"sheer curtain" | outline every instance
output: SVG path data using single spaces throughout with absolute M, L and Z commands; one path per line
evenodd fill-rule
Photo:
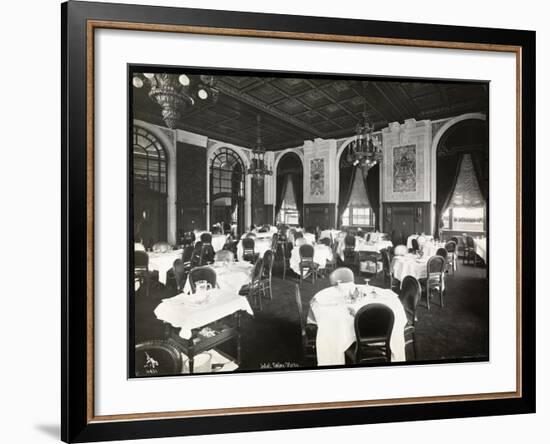
M 339 192 L 338 215 L 338 221 L 341 226 L 342 220 L 342 216 L 344 212 L 347 207 L 352 194 L 354 181 L 357 167 L 353 167 L 349 168 L 342 168 L 340 171 L 340 188 Z
M 299 217 L 299 225 L 303 227 L 303 173 L 295 173 L 290 175 L 292 180 L 295 197 L 295 200 Z

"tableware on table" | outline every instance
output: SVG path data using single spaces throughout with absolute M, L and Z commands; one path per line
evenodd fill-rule
M 194 358 L 193 373 L 212 373 L 212 355 L 207 352 L 202 352 L 204 353 L 197 354 Z M 184 373 L 189 373 L 189 358 L 184 363 Z

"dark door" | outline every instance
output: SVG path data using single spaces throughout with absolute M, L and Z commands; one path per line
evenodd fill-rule
M 147 189 L 136 184 L 134 190 L 134 240 L 143 242 L 145 248 L 150 248 L 155 242 L 167 240 L 167 228 L 166 197 L 164 194 Z
M 409 235 L 413 234 L 415 231 L 415 215 L 413 206 L 395 206 L 392 210 L 392 219 L 391 228 L 390 232 L 400 232 L 404 239 L 400 242 L 405 242 Z

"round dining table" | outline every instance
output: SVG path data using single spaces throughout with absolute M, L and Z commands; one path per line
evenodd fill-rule
M 158 279 L 162 284 L 166 284 L 166 280 L 167 273 L 173 266 L 174 261 L 177 259 L 181 259 L 182 257 L 183 250 L 179 249 L 180 250 L 171 250 L 164 253 L 160 253 L 148 252 L 149 260 L 149 270 L 157 270 L 159 275 Z
M 259 258 L 263 258 L 265 252 L 271 249 L 272 243 L 272 235 L 269 237 L 262 237 L 254 239 L 255 243 L 254 251 L 259 254 Z M 243 253 L 242 240 L 239 240 L 237 247 L 237 259 L 242 262 L 243 259 Z
M 327 260 L 332 260 L 333 256 L 332 250 L 327 246 L 323 244 L 315 244 L 314 247 L 314 252 L 313 261 L 319 265 L 319 269 L 325 269 Z M 289 261 L 290 267 L 296 274 L 300 275 L 300 267 L 299 269 L 300 260 L 299 247 L 295 246 L 291 252 L 291 256 Z
M 217 262 L 208 266 L 216 271 L 216 275 L 217 287 L 223 290 L 238 294 L 242 286 L 250 283 L 252 276 L 253 265 L 245 261 L 239 262 Z M 182 293 L 191 294 L 191 287 L 189 279 L 187 279 Z
M 390 336 L 391 362 L 406 361 L 404 330 L 407 323 L 406 314 L 397 294 L 390 290 L 372 286 L 351 284 L 345 291 L 337 286 L 328 287 L 318 292 L 311 301 L 307 319 L 308 323 L 317 324 L 318 329 L 316 339 L 317 361 L 319 366 L 330 365 L 345 365 L 345 352 L 356 340 L 354 325 L 354 316 L 363 306 L 376 303 L 385 305 L 391 309 L 394 314 L 394 325 Z M 352 301 L 345 295 L 353 292 L 356 287 L 359 291 L 360 297 L 356 300 Z

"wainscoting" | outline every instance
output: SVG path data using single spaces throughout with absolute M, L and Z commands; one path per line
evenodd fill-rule
M 430 221 L 431 217 L 430 202 L 401 202 L 399 203 L 383 203 L 383 231 L 390 234 L 394 231 L 400 231 L 403 235 L 404 241 L 410 235 L 417 232 L 430 233 Z

